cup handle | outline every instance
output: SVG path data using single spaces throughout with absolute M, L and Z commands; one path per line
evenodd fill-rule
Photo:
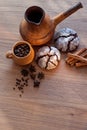
M 12 52 L 10 49 L 6 54 L 7 59 L 8 58 L 12 58 L 13 57 Z

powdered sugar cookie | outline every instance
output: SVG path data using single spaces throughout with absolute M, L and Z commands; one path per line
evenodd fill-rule
M 60 53 L 58 49 L 52 46 L 51 47 L 47 46 L 44 46 L 42 47 L 37 51 L 36 56 L 36 61 L 39 66 L 43 69 L 49 70 L 52 69 L 56 68 L 59 63 L 60 59 Z
M 76 50 L 79 45 L 80 41 L 78 36 L 76 32 L 77 31 L 72 30 L 74 29 L 66 28 L 62 28 L 64 29 L 58 30 L 60 31 L 56 34 L 55 45 L 60 51 L 65 52 L 70 52 Z

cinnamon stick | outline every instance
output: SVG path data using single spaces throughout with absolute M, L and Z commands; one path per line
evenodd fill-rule
M 75 59 L 80 61 L 83 62 L 87 63 L 87 59 L 76 54 L 74 54 L 68 53 L 68 56 Z
M 70 58 L 72 57 L 68 57 L 66 60 L 66 63 L 70 64 L 71 62 L 73 66 L 75 64 L 73 63 L 78 61 L 72 58 L 74 57 Z M 86 51 L 87 49 L 87 48 L 83 48 L 81 49 L 74 54 L 79 55 L 80 55 Z
M 87 66 L 87 63 L 83 62 L 79 62 L 75 64 L 77 68 L 78 67 Z
M 69 64 L 72 66 L 76 64 L 75 63 L 79 62 L 78 61 L 77 59 L 73 59 Z M 87 57 L 87 52 L 84 52 L 80 55 L 85 58 Z

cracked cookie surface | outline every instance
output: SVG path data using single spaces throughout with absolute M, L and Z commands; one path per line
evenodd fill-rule
M 51 47 L 47 46 L 44 46 L 42 47 L 37 51 L 36 56 L 36 61 L 39 66 L 43 69 L 49 70 L 52 69 L 56 68 L 59 63 L 60 59 L 60 53 L 58 49 L 52 46 Z
M 60 30 L 59 31 L 56 35 L 55 41 L 55 45 L 60 51 L 65 52 L 70 52 L 76 50 L 79 45 L 80 41 L 76 31 L 72 30 L 74 29 L 66 28 L 64 28 Z

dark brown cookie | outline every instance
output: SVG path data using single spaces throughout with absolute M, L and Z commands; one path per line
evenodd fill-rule
M 37 52 L 36 55 L 36 61 L 39 66 L 43 69 L 49 70 L 52 69 L 56 68 L 56 67 L 58 64 L 60 60 L 60 53 L 58 49 L 54 47 L 50 46 L 52 47 L 46 46 L 41 47 Z
M 65 52 L 70 52 L 76 50 L 79 45 L 80 41 L 78 36 L 76 32 L 77 31 L 72 30 L 74 29 L 66 28 L 62 28 L 64 29 L 58 30 L 60 31 L 56 34 L 55 45 L 60 51 Z

